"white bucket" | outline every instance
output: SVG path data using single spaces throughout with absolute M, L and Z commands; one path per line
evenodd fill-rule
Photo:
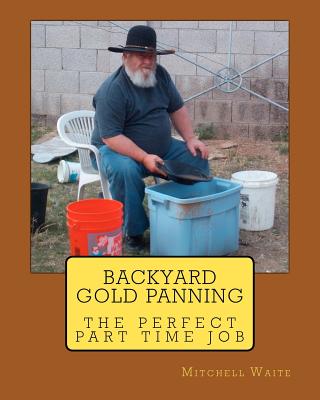
M 261 231 L 269 229 L 273 227 L 274 221 L 275 202 L 276 186 L 278 182 L 278 178 L 275 173 L 266 171 L 241 171 L 232 174 L 231 180 L 242 184 L 242 188 L 240 194 L 240 221 L 239 225 L 240 229 L 251 231 Z
M 61 160 L 58 166 L 57 173 L 57 177 L 59 182 L 61 183 L 72 182 L 76 182 L 79 180 L 80 170 L 80 163 L 70 162 L 64 161 L 66 160 Z

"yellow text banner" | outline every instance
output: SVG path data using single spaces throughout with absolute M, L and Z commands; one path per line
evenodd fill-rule
M 66 263 L 66 347 L 71 350 L 252 350 L 254 343 L 254 269 L 252 259 L 247 257 L 87 257 L 70 257 Z

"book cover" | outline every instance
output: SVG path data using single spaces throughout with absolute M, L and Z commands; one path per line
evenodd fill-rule
M 63 4 L 63 11 L 52 10 L 42 11 L 43 5 L 32 2 L 25 9 L 11 6 L 2 27 L 3 59 L 2 67 L 3 87 L 2 96 L 5 109 L 3 133 L 4 143 L 2 170 L 3 252 L 2 272 L 3 300 L 2 334 L 4 375 L 2 389 L 5 398 L 16 399 L 27 397 L 51 399 L 60 396 L 81 399 L 97 396 L 123 398 L 131 397 L 152 398 L 236 397 L 246 399 L 290 396 L 298 399 L 306 393 L 316 393 L 317 334 L 317 287 L 318 271 L 316 254 L 318 202 L 315 177 L 318 142 L 316 136 L 317 79 L 308 79 L 316 69 L 317 22 L 315 13 L 311 8 L 271 2 L 258 12 L 256 3 L 230 5 L 226 11 L 222 4 L 195 4 L 191 6 L 157 4 L 158 11 L 151 11 L 155 5 L 122 4 L 125 10 L 120 10 L 117 4 L 99 4 L 92 10 L 86 5 L 76 11 L 71 5 Z M 254 347 L 248 351 L 69 351 L 65 345 L 65 274 L 38 274 L 30 272 L 30 222 L 29 218 L 30 166 L 30 20 L 35 19 L 96 19 L 100 9 L 99 19 L 112 19 L 157 20 L 248 20 L 288 20 L 290 24 L 290 128 L 289 142 L 290 166 L 289 273 L 256 273 L 254 297 Z

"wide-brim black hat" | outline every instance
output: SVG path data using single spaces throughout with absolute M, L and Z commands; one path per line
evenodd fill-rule
M 173 49 L 164 50 L 156 48 L 156 33 L 154 29 L 148 26 L 142 25 L 138 25 L 131 28 L 128 32 L 127 38 L 125 46 L 108 47 L 108 51 L 120 53 L 127 52 L 133 52 L 154 53 L 158 55 L 163 55 L 172 54 L 176 51 Z

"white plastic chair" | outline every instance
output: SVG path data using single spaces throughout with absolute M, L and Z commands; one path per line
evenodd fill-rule
M 97 148 L 91 144 L 91 137 L 94 126 L 94 119 L 95 111 L 81 110 L 64 114 L 57 120 L 57 130 L 62 140 L 70 146 L 77 148 L 79 154 L 80 166 L 80 173 L 77 200 L 84 198 L 84 187 L 85 185 L 93 182 L 100 181 L 104 199 L 105 198 L 110 198 L 109 185 L 106 177 L 102 170 L 100 154 Z M 94 153 L 98 167 L 98 171 L 92 167 L 90 152 Z

